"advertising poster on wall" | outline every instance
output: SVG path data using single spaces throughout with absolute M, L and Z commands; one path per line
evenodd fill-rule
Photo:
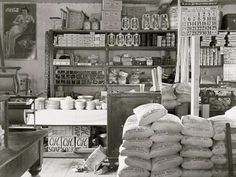
M 8 59 L 36 59 L 36 4 L 14 3 L 5 3 L 3 6 L 3 33 L 5 58 Z

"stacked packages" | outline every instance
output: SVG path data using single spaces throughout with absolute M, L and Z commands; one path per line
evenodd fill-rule
M 232 127 L 234 125 L 235 125 L 234 121 L 230 119 L 224 115 L 220 115 L 218 116 L 212 117 L 207 120 L 210 120 L 212 123 L 214 131 L 214 135 L 213 138 L 214 144 L 212 148 L 213 155 L 211 158 L 211 159 L 214 164 L 214 166 L 212 170 L 213 177 L 226 177 L 228 176 L 227 159 L 227 153 L 225 141 L 226 133 L 226 123 L 230 123 Z
M 123 133 L 123 142 L 120 148 L 118 175 L 120 177 L 150 177 L 180 177 L 182 173 L 181 169 L 179 167 L 183 161 L 183 157 L 180 157 L 179 152 L 182 147 L 179 142 L 182 138 L 181 132 L 183 127 L 178 117 L 170 114 L 167 114 L 167 110 L 162 105 L 155 103 L 149 103 L 137 107 L 133 110 L 134 114 L 128 118 L 124 126 Z
M 182 177 L 211 177 L 212 175 L 211 169 L 213 166 L 213 162 L 211 161 L 212 151 L 208 148 L 212 147 L 213 143 L 212 139 L 213 135 L 213 128 L 211 123 L 209 120 L 195 116 L 192 116 L 188 115 L 181 118 L 184 128 L 182 132 L 184 136 L 181 141 L 183 148 L 180 154 L 184 159 L 182 164 L 183 170 L 183 172 Z
M 2 150 L 3 149 L 5 144 L 4 143 L 4 131 L 1 126 L 0 124 L 0 150 Z

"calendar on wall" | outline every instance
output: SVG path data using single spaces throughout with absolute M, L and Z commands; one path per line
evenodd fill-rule
M 186 6 L 182 5 L 181 8 L 181 31 L 180 35 L 183 36 L 204 36 L 217 35 L 218 31 L 219 20 L 219 16 L 218 13 L 219 13 L 217 5 L 211 6 L 212 5 L 206 6 Z

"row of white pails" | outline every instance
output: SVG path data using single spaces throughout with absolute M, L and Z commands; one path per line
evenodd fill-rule
M 73 99 L 70 97 L 67 97 L 63 98 L 47 98 L 49 99 L 41 98 L 37 98 L 35 101 L 35 106 L 36 110 L 47 109 L 57 109 L 70 110 L 74 109 L 81 110 L 85 109 L 88 110 L 96 110 L 107 109 L 107 106 L 105 102 L 104 101 L 100 101 L 97 99 L 93 100 L 79 99 Z

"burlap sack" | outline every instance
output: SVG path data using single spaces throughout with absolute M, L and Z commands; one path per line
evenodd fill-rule
M 203 147 L 211 147 L 213 144 L 213 142 L 211 138 L 203 137 L 186 136 L 185 136 L 184 135 L 181 141 L 181 144 L 186 145 L 198 146 Z
M 208 148 L 197 146 L 184 145 L 181 151 L 180 152 L 180 156 L 182 157 L 186 157 L 193 158 L 197 157 L 210 158 L 212 155 L 213 154 L 211 150 Z
M 150 152 L 149 148 L 137 147 L 129 147 L 123 148 L 125 147 L 120 146 L 119 151 L 121 156 L 136 157 L 144 159 L 148 159 L 146 160 L 150 159 Z
M 182 170 L 179 168 L 170 168 L 172 169 L 168 169 L 163 171 L 154 171 L 151 173 L 151 177 L 180 177 L 182 174 Z
M 160 131 L 155 131 L 155 134 L 150 137 L 151 140 L 155 142 L 177 142 L 181 140 L 183 136 L 184 135 L 180 135 L 182 134 L 176 132 Z
M 131 157 L 123 156 L 119 156 L 119 162 L 122 161 L 128 166 L 133 167 L 137 167 L 145 169 L 150 171 L 151 169 L 151 160 L 142 159 L 137 157 Z
M 135 115 L 130 115 L 132 116 L 129 116 L 124 126 L 123 131 L 122 139 L 124 140 L 128 140 L 138 138 L 147 138 L 153 135 L 154 133 L 150 126 L 139 126 L 138 123 L 137 119 Z
M 167 114 L 167 110 L 165 109 L 163 105 L 156 103 L 147 103 L 149 104 L 144 104 L 137 107 L 133 109 L 134 114 L 137 116 L 138 121 L 138 125 L 140 125 L 141 126 L 150 124 L 156 121 L 160 118 Z
M 213 167 L 213 163 L 210 159 L 204 158 L 184 158 L 184 160 L 181 166 L 185 169 L 192 170 L 207 170 L 212 168 Z
M 133 146 L 140 147 L 149 148 L 151 147 L 153 143 L 151 139 L 147 138 L 134 138 L 136 139 L 123 140 L 122 146 L 125 147 L 135 147 Z
M 209 170 L 189 170 L 183 169 L 182 173 L 182 177 L 212 177 L 212 172 Z
M 153 130 L 160 131 L 178 132 L 181 132 L 183 130 L 183 126 L 181 122 L 180 118 L 172 114 L 168 114 L 164 116 L 157 121 L 153 123 L 151 127 Z
M 161 156 L 165 156 L 177 154 L 181 149 L 182 147 L 179 142 L 166 142 L 162 143 L 154 143 L 151 148 L 150 153 L 150 158 L 153 158 Z
M 167 156 L 157 157 L 152 159 L 152 174 L 155 171 L 161 171 L 169 169 L 178 167 L 183 161 L 183 158 L 178 155 L 169 155 L 171 156 Z

